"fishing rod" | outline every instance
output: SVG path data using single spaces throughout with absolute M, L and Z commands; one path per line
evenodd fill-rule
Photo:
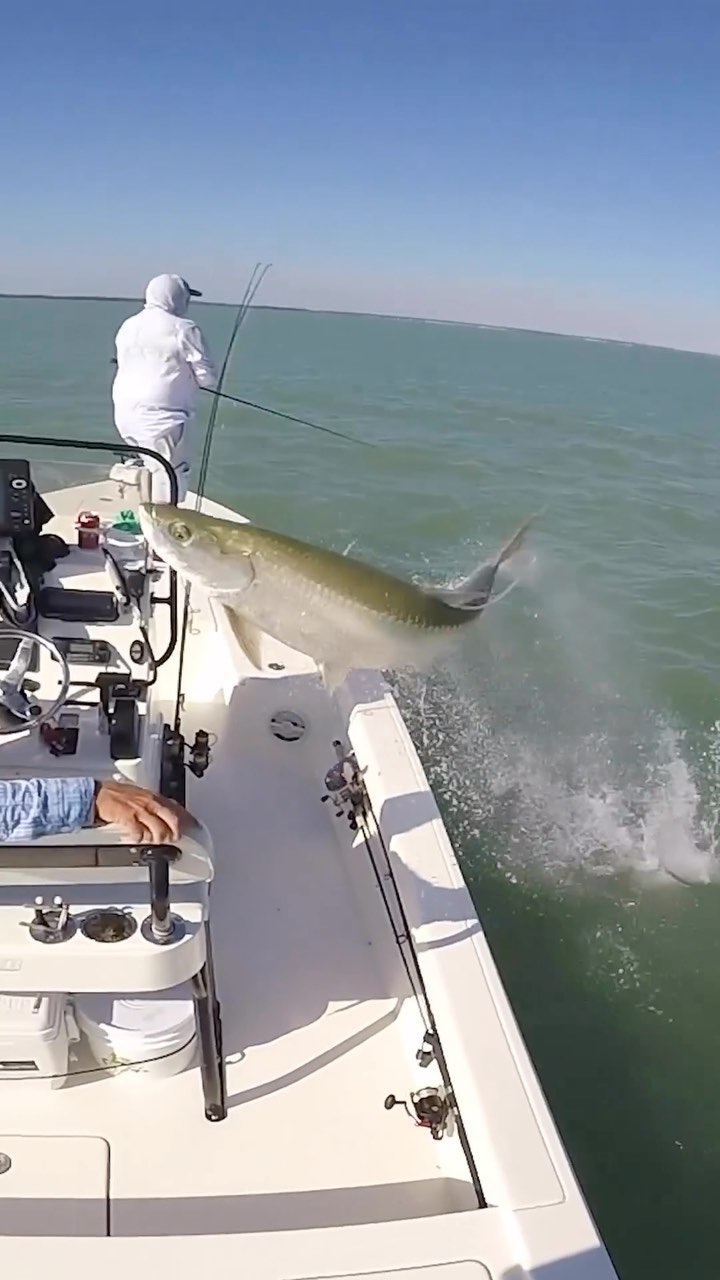
M 305 419 L 279 411 L 221 391 L 205 387 L 200 389 L 216 397 L 215 404 L 216 406 L 219 398 L 278 417 L 297 424 L 306 426 L 332 435 L 347 442 L 365 447 L 376 448 L 376 444 L 349 436 L 341 432 Z
M 218 379 L 218 392 L 222 385 L 238 333 L 247 315 L 251 303 L 271 264 L 266 264 L 261 268 L 261 263 L 256 263 L 250 277 L 237 311 Z M 178 661 L 178 671 L 174 721 L 174 734 L 180 735 L 181 715 L 183 700 L 183 684 L 185 651 L 190 608 L 191 583 L 188 581 L 185 586 L 183 612 L 180 634 L 180 643 Z M 195 509 L 199 511 L 204 493 L 219 402 L 216 398 L 209 415 L 200 468 L 195 504 Z
M 239 330 L 247 316 L 251 304 L 271 264 L 266 264 L 261 270 L 261 263 L 256 263 L 237 311 L 218 379 L 216 396 L 209 416 L 199 474 L 196 502 L 196 509 L 199 509 L 204 492 L 214 432 L 219 405 L 217 397 L 223 395 L 222 388 L 232 352 Z

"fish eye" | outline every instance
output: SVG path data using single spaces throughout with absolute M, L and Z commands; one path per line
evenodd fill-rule
M 176 540 L 181 543 L 188 543 L 192 537 L 192 533 L 190 529 L 186 524 L 179 522 L 175 522 L 169 526 L 169 534 Z

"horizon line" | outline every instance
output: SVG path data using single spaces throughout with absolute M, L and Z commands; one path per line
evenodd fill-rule
M 269 304 L 251 304 L 249 310 L 286 312 L 341 316 L 354 316 L 420 323 L 451 325 L 462 327 L 576 340 L 689 354 L 720 359 L 720 353 L 671 346 L 664 344 L 633 341 L 626 339 L 508 325 L 499 325 L 483 322 L 365 311 Z M 0 299 L 15 299 L 53 301 L 105 301 L 135 303 L 143 303 L 143 298 L 124 295 L 77 295 L 37 293 L 0 292 Z M 193 304 L 236 309 L 240 304 L 232 302 L 221 302 L 202 299 Z

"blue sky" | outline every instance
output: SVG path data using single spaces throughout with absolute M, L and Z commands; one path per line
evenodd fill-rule
M 0 46 L 2 200 L 0 204 L 0 291 L 138 294 L 156 271 L 177 269 L 215 300 L 236 300 L 256 259 L 274 264 L 258 302 L 392 312 L 606 335 L 719 351 L 720 71 L 720 3 L 631 0 L 278 0 L 166 4 L 125 2 L 120 6 L 40 0 L 33 6 L 5 6 Z

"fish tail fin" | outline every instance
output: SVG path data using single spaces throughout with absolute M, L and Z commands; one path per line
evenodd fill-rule
M 539 518 L 537 514 L 528 517 L 519 527 L 516 531 L 501 549 L 494 562 L 495 572 L 504 563 L 519 551 L 524 542 L 525 536 L 532 524 Z
M 334 694 L 338 688 L 342 685 L 348 674 L 348 668 L 344 665 L 337 662 L 322 662 L 317 665 L 323 686 L 328 693 Z
M 538 518 L 537 514 L 528 517 L 503 546 L 495 558 L 489 562 L 485 562 L 472 574 L 446 595 L 458 607 L 476 611 L 483 609 L 489 600 L 497 573 L 501 566 L 520 550 L 528 530 Z

